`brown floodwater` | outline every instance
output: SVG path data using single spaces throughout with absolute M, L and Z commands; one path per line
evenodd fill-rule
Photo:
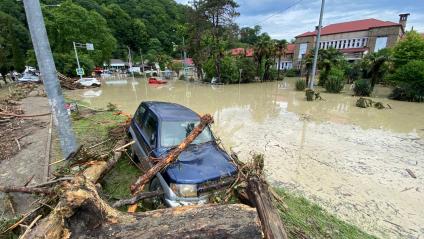
M 324 101 L 306 102 L 303 92 L 294 91 L 294 79 L 288 79 L 282 82 L 259 83 L 219 86 L 172 81 L 165 85 L 148 85 L 145 79 L 119 78 L 104 79 L 101 88 L 70 91 L 65 92 L 68 97 L 84 101 L 87 106 L 105 108 L 110 101 L 124 111 L 133 113 L 141 101 L 152 100 L 175 102 L 186 106 L 201 114 L 211 113 L 215 118 L 214 131 L 226 147 L 238 152 L 242 158 L 247 159 L 253 150 L 265 154 L 268 179 L 275 185 L 279 185 L 304 196 L 319 204 L 329 211 L 375 235 L 386 238 L 416 238 L 424 235 L 424 207 L 421 201 L 424 197 L 424 104 L 387 100 L 390 89 L 383 87 L 376 87 L 375 99 L 393 108 L 381 110 L 372 108 L 364 109 L 354 106 L 358 97 L 352 97 L 348 85 L 343 94 L 331 94 L 321 93 Z M 406 168 L 411 169 L 417 176 L 416 180 L 407 173 Z

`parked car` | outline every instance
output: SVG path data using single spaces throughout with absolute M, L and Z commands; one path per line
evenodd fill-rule
M 39 76 L 32 74 L 28 73 L 24 73 L 22 77 L 17 80 L 18 82 L 25 83 L 40 83 L 41 81 L 39 77 Z
M 164 195 L 163 200 L 168 206 L 173 207 L 184 205 L 202 204 L 207 202 L 209 197 L 219 186 L 228 185 L 234 181 L 234 176 L 237 172 L 237 168 L 231 160 L 230 156 L 222 149 L 218 145 L 209 127 L 206 127 L 203 132 L 199 135 L 185 151 L 181 153 L 177 160 L 162 172 L 157 174 L 155 178 L 146 186 L 148 191 L 164 190 Z M 149 101 L 151 102 L 142 102 L 135 113 L 129 129 L 129 136 L 136 141 L 132 146 L 131 153 L 135 161 L 139 162 L 140 167 L 145 171 L 152 167 L 151 161 L 148 157 L 161 158 L 166 157 L 172 149 L 179 145 L 200 121 L 200 116 L 193 111 L 183 106 L 172 103 Z
M 95 78 L 83 78 L 77 81 L 77 82 L 82 85 L 85 86 L 100 86 L 101 84 L 101 82 Z

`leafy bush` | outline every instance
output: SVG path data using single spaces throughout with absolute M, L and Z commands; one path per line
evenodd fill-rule
M 237 59 L 237 67 L 238 69 L 242 69 L 241 77 L 241 81 L 242 83 L 246 83 L 254 81 L 256 74 L 256 69 L 255 71 L 256 66 L 252 58 L 242 57 Z
M 300 71 L 296 69 L 295 69 L 291 68 L 293 69 L 289 69 L 285 72 L 285 76 L 288 77 L 296 77 L 300 75 Z
M 354 82 L 354 86 L 353 90 L 355 95 L 358 96 L 371 96 L 369 95 L 373 92 L 372 91 L 371 85 L 369 81 L 365 79 L 361 79 Z
M 357 62 L 358 63 L 349 64 L 347 65 L 346 70 L 346 75 L 348 79 L 349 83 L 354 82 L 358 80 L 359 80 L 362 75 L 362 71 L 361 64 Z
M 304 91 L 306 87 L 306 81 L 301 79 L 298 79 L 295 84 L 295 87 L 297 91 Z
M 343 70 L 339 68 L 335 67 L 334 67 L 329 71 L 328 75 L 328 79 L 326 81 L 324 86 L 328 93 L 340 93 L 341 91 L 344 87 L 345 81 L 344 79 L 345 75 Z
M 424 101 L 424 60 L 415 60 L 411 61 L 397 69 L 395 73 L 389 77 L 389 80 L 395 83 L 397 87 L 392 93 L 391 98 L 398 100 L 402 100 L 422 102 Z

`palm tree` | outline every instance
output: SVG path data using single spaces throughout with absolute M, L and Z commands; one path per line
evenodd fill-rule
M 261 81 L 265 80 L 263 79 L 267 77 L 268 77 L 269 65 L 270 64 L 269 59 L 272 55 L 274 47 L 274 45 L 270 37 L 270 36 L 265 33 L 259 37 L 259 41 L 255 44 L 254 49 L 254 54 L 255 60 L 257 64 L 257 76 L 260 77 Z M 263 74 L 261 74 L 262 65 L 264 62 L 265 59 L 264 70 Z
M 277 70 L 278 74 L 277 75 L 277 79 L 281 78 L 280 77 L 280 68 L 281 60 L 282 56 L 285 56 L 285 51 L 287 47 L 288 43 L 287 40 L 283 39 L 284 40 L 276 40 L 277 53 L 276 54 L 278 57 L 278 63 Z
M 366 74 L 371 77 L 371 89 L 373 90 L 375 86 L 375 84 L 383 78 L 387 71 L 388 64 L 391 60 L 390 53 L 388 49 L 384 49 L 377 52 L 371 53 L 367 55 L 366 56 L 363 60 L 363 66 L 364 66 L 366 70 Z
M 331 48 L 327 49 L 323 49 L 319 50 L 318 61 L 318 68 L 321 70 L 320 75 L 319 81 L 319 85 L 323 86 L 327 80 L 328 74 L 333 66 L 342 64 L 345 61 L 342 53 L 336 49 L 334 48 Z

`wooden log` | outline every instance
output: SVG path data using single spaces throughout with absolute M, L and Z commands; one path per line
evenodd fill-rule
M 12 113 L 6 113 L 0 112 L 0 115 L 9 116 L 21 118 L 26 118 L 39 117 L 49 115 L 52 113 L 37 114 L 33 115 L 20 115 Z
M 262 231 L 267 239 L 284 239 L 288 238 L 286 233 L 282 222 L 277 210 L 274 206 L 272 202 L 270 192 L 269 194 L 268 186 L 264 180 L 256 176 L 253 176 L 248 179 L 248 185 L 247 190 L 250 200 L 254 205 L 259 215 L 262 227 Z
M 227 205 L 215 205 L 193 206 L 165 209 L 134 214 L 135 220 L 129 223 L 119 224 L 104 224 L 98 229 L 92 230 L 88 230 L 89 233 L 84 234 L 84 238 L 135 238 L 142 239 L 159 238 L 163 239 L 186 238 L 188 239 L 193 238 L 199 239 L 220 238 L 261 239 L 262 235 L 258 218 L 255 209 L 241 204 L 231 204 Z M 74 236 L 79 235 L 70 230 Z
M 161 190 L 159 190 L 157 191 L 140 193 L 131 198 L 119 200 L 113 204 L 113 207 L 117 208 L 122 206 L 135 204 L 136 203 L 144 199 L 160 196 L 164 194 L 165 193 Z
M 182 152 L 190 145 L 203 130 L 209 124 L 213 123 L 213 119 L 211 115 L 207 114 L 202 116 L 200 122 L 183 141 L 178 147 L 174 149 L 169 153 L 165 159 L 161 160 L 144 174 L 138 178 L 138 179 L 130 188 L 132 193 L 135 194 L 139 192 L 141 187 L 147 183 L 159 172 L 176 160 L 180 154 Z
M 416 179 L 417 178 L 415 174 L 414 175 L 413 171 L 407 168 L 405 169 L 412 178 Z
M 0 186 L 0 192 L 4 192 L 6 193 L 13 192 L 17 192 L 31 194 L 40 194 L 51 195 L 55 192 L 51 189 L 39 188 L 28 187 L 24 187 L 6 186 Z

